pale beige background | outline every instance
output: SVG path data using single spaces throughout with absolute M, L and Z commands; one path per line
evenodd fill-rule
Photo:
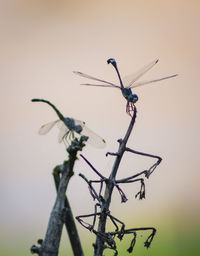
M 174 216 L 185 219 L 196 219 L 200 212 L 199 203 L 199 148 L 200 144 L 199 135 L 200 126 L 199 117 L 199 102 L 200 88 L 199 84 L 200 6 L 199 1 L 152 1 L 123 1 L 60 1 L 35 0 L 23 1 L 0 1 L 0 28 L 1 38 L 0 47 L 1 125 L 0 129 L 1 143 L 0 184 L 2 249 L 9 251 L 11 239 L 14 252 L 21 246 L 28 254 L 28 247 L 44 234 L 47 223 L 47 217 L 54 201 L 55 191 L 51 175 L 53 167 L 63 161 L 66 156 L 64 145 L 57 144 L 57 127 L 44 137 L 38 135 L 37 131 L 41 125 L 57 118 L 54 112 L 46 104 L 30 103 L 31 98 L 40 97 L 50 100 L 66 115 L 85 121 L 89 127 L 105 138 L 108 147 L 104 150 L 98 150 L 88 146 L 83 153 L 104 175 L 108 175 L 112 164 L 112 158 L 105 159 L 105 152 L 118 150 L 116 140 L 124 135 L 130 119 L 125 112 L 125 101 L 117 90 L 104 88 L 87 88 L 79 85 L 87 80 L 75 76 L 71 71 L 78 70 L 114 82 L 118 82 L 113 68 L 105 63 L 110 56 L 116 58 L 122 76 L 132 73 L 155 58 L 159 58 L 160 62 L 150 72 L 145 75 L 144 79 L 150 79 L 178 73 L 178 77 L 155 84 L 139 88 L 134 91 L 139 95 L 137 121 L 128 145 L 135 149 L 162 156 L 164 161 L 147 183 L 147 199 L 142 202 L 135 201 L 134 194 L 137 189 L 131 186 L 123 187 L 129 199 L 126 205 L 118 210 L 120 198 L 116 192 L 112 207 L 114 215 L 123 219 L 129 219 L 131 226 L 133 221 L 142 218 L 144 225 L 154 224 L 150 218 L 174 220 Z M 86 184 L 76 176 L 81 171 L 88 177 L 96 177 L 82 160 L 76 165 L 76 174 L 69 187 L 69 191 L 75 215 L 92 212 L 93 203 L 88 193 Z M 120 178 L 148 167 L 153 161 L 140 157 L 129 155 L 125 157 L 119 172 Z

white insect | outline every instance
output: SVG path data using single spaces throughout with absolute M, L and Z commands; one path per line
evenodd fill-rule
M 75 138 L 75 135 L 83 135 L 88 137 L 88 138 L 87 142 L 93 146 L 97 148 L 104 148 L 106 144 L 105 140 L 98 135 L 87 127 L 83 121 L 77 120 L 73 118 L 65 117 L 64 117 L 52 103 L 46 100 L 40 99 L 34 99 L 31 101 L 36 102 L 43 102 L 49 104 L 56 112 L 60 119 L 54 121 L 43 125 L 41 127 L 39 130 L 39 134 L 41 135 L 45 135 L 46 134 L 57 124 L 58 128 L 59 128 L 58 141 L 60 144 L 63 140 L 63 142 L 69 144 L 70 141 Z

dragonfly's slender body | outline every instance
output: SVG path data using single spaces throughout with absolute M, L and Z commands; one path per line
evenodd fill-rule
M 75 118 L 64 117 L 58 109 L 50 102 L 46 100 L 42 99 L 32 99 L 33 102 L 42 102 L 46 103 L 52 107 L 58 115 L 59 119 L 49 123 L 41 126 L 39 130 L 39 134 L 42 135 L 46 134 L 57 124 L 59 128 L 58 142 L 61 143 L 62 141 L 67 143 L 67 144 L 75 137 L 75 133 L 82 135 L 84 135 L 88 137 L 88 142 L 94 146 L 95 147 L 101 148 L 105 147 L 106 144 L 104 139 L 103 139 L 95 133 L 85 126 L 85 122 L 79 120 L 73 119 Z
M 107 60 L 107 64 L 112 64 L 116 71 L 120 82 L 120 86 L 117 85 L 107 81 L 90 76 L 81 72 L 77 72 L 75 71 L 74 73 L 86 78 L 101 82 L 102 84 L 85 84 L 83 85 L 91 86 L 108 87 L 117 88 L 121 90 L 122 94 L 127 101 L 126 110 L 127 114 L 128 113 L 131 117 L 134 109 L 134 105 L 137 101 L 139 97 L 135 94 L 133 94 L 131 88 L 133 88 L 147 84 L 163 80 L 177 76 L 177 75 L 178 74 L 169 76 L 162 78 L 151 80 L 150 81 L 136 82 L 139 78 L 154 66 L 158 61 L 158 59 L 155 60 L 150 63 L 144 67 L 136 73 L 123 79 L 123 83 L 115 60 L 115 59 L 111 58 Z
M 107 60 L 108 65 L 109 64 L 112 64 L 116 71 L 119 79 L 121 88 L 122 94 L 127 101 L 126 110 L 126 112 L 130 114 L 133 110 L 133 104 L 137 102 L 138 98 L 139 97 L 135 94 L 133 94 L 131 88 L 128 88 L 124 87 L 119 71 L 117 67 L 117 63 L 116 63 L 115 59 L 111 58 Z

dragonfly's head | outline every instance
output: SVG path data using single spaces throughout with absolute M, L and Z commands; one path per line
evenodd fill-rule
M 106 63 L 111 64 L 116 68 L 117 64 L 115 59 L 113 58 L 111 58 L 106 61 L 108 62 Z
M 130 94 L 128 97 L 128 101 L 134 103 L 136 103 L 138 100 L 138 96 L 135 94 Z
M 79 134 L 82 132 L 83 128 L 82 129 L 81 125 L 75 125 L 74 130 Z

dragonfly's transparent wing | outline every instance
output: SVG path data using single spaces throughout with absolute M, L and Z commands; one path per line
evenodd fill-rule
M 83 77 L 93 80 L 105 83 L 110 85 L 114 87 L 118 87 L 118 86 L 110 82 L 96 78 L 92 76 L 85 74 L 81 72 L 75 71 L 72 72 L 74 73 L 82 77 Z
M 90 84 L 86 83 L 88 84 L 80 84 L 82 85 L 91 86 L 104 87 L 116 88 L 120 89 L 120 86 L 114 85 L 115 84 L 111 85 L 106 85 L 94 84 Z
M 58 125 L 59 131 L 58 138 L 58 142 L 61 143 L 62 142 L 64 137 L 67 133 L 69 130 L 68 128 L 63 121 L 59 120 Z
M 89 137 L 88 142 L 88 143 L 97 148 L 104 148 L 106 145 L 106 143 L 104 139 L 95 133 L 87 127 L 85 126 L 85 122 L 79 120 L 75 120 L 75 124 L 77 125 L 81 125 L 82 129 L 83 129 L 81 133 L 81 134 Z
M 133 88 L 148 84 L 156 82 L 167 79 L 172 78 L 177 76 L 177 74 L 176 74 L 174 75 L 173 75 L 157 79 L 147 81 L 143 81 L 139 82 L 133 84 L 130 88 Z
M 59 120 L 58 120 L 51 122 L 41 126 L 41 127 L 38 132 L 40 135 L 43 135 L 48 133 L 54 126 L 58 121 L 59 123 Z
M 154 66 L 158 61 L 158 59 L 156 59 L 150 63 L 142 68 L 138 71 L 137 72 L 132 74 L 132 75 L 127 76 L 123 78 L 123 82 L 125 87 L 127 88 L 131 88 L 131 87 L 135 81 L 136 81 L 144 74 Z

